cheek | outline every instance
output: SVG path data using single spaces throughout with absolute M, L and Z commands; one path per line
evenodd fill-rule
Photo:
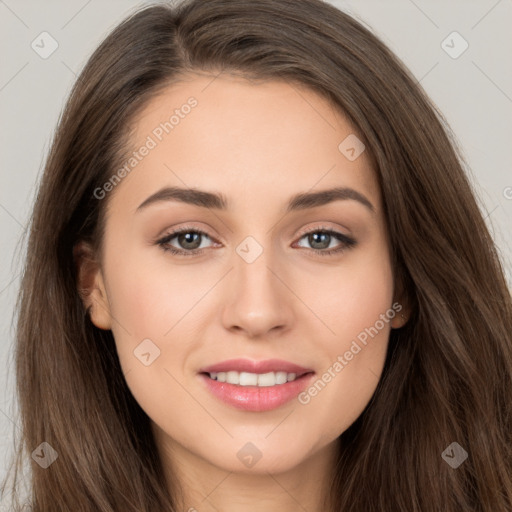
M 340 273 L 338 279 L 331 279 L 324 295 L 320 298 L 319 291 L 309 292 L 309 299 L 331 330 L 318 338 L 317 350 L 322 352 L 324 365 L 313 384 L 298 397 L 308 419 L 308 428 L 322 432 L 325 439 L 333 439 L 349 427 L 361 414 L 373 395 L 380 379 L 386 356 L 392 318 L 398 313 L 392 308 L 393 298 L 393 278 L 389 260 L 381 256 L 373 258 L 369 254 L 352 265 L 347 264 L 346 271 Z
M 379 266 L 360 268 L 350 273 L 344 281 L 345 289 L 343 293 L 343 302 L 338 305 L 338 325 L 344 334 L 353 337 L 365 329 L 373 326 L 381 314 L 385 313 L 391 307 L 393 291 L 393 283 L 391 270 L 386 263 Z
M 319 334 L 331 351 L 342 349 L 347 339 L 355 337 L 366 328 L 373 326 L 381 314 L 385 313 L 391 306 L 393 298 L 393 277 L 389 259 L 385 251 L 385 245 L 378 243 L 367 250 L 348 254 L 340 263 L 338 267 L 324 267 L 304 278 L 298 274 L 295 279 L 295 289 L 310 309 L 323 323 L 325 328 L 320 325 Z
M 134 252 L 129 257 L 108 269 L 109 281 L 109 291 L 112 298 L 111 311 L 118 324 L 122 324 L 125 329 L 116 328 L 122 338 L 129 332 L 134 340 L 152 337 L 163 342 L 172 336 L 172 331 L 186 316 L 195 314 L 193 309 L 211 285 L 210 281 L 203 276 L 208 273 L 187 271 L 185 267 L 173 266 L 163 257 L 155 264 L 142 254 Z
M 364 410 L 370 401 L 380 380 L 386 355 L 390 329 L 388 323 L 380 330 L 374 328 L 375 320 L 370 327 L 361 331 L 365 337 L 364 342 L 360 341 L 361 337 L 349 337 L 330 347 L 329 361 L 325 366 L 323 370 L 306 390 L 298 396 L 298 401 L 304 408 L 304 413 L 308 419 L 308 430 L 322 432 L 322 439 L 332 440 L 339 436 L 354 423 Z
M 194 412 L 194 403 L 182 385 L 184 365 L 195 348 L 193 329 L 194 306 L 204 294 L 207 283 L 200 273 L 184 272 L 178 267 L 171 268 L 164 258 L 156 265 L 148 264 L 148 258 L 132 250 L 127 257 L 110 265 L 107 270 L 111 311 L 113 318 L 112 330 L 121 366 L 128 386 L 135 399 L 151 418 L 157 418 L 165 424 L 173 425 L 176 413 L 185 416 Z
M 112 317 L 112 329 L 119 358 L 128 386 L 136 399 L 146 410 L 154 412 L 162 409 L 162 404 L 179 404 L 180 408 L 187 408 L 189 401 L 178 384 L 190 354 L 196 349 L 194 316 L 197 312 L 196 306 L 212 284 L 199 272 L 185 272 L 178 266 L 172 268 L 165 258 L 155 264 L 148 264 L 147 259 L 135 251 L 131 251 L 122 261 L 112 262 L 106 270 Z

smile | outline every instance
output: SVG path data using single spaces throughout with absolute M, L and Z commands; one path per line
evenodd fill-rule
M 246 411 L 259 412 L 274 410 L 293 400 L 302 391 L 308 386 L 315 374 L 313 370 L 291 363 L 279 360 L 253 361 L 245 359 L 238 359 L 223 362 L 204 368 L 199 372 L 199 376 L 210 393 L 227 405 Z

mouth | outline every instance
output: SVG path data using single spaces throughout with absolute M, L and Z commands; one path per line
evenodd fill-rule
M 260 412 L 276 409 L 287 403 L 297 396 L 311 381 L 315 373 L 312 369 L 308 369 L 289 362 L 278 360 L 254 361 L 239 359 L 222 362 L 202 369 L 198 374 L 209 392 L 226 404 L 245 411 Z

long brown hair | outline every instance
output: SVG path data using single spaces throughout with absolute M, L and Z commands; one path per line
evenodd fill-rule
M 377 37 L 350 16 L 319 0 L 190 0 L 176 6 L 158 5 L 142 8 L 120 24 L 95 51 L 77 81 L 58 125 L 35 204 L 18 306 L 16 358 L 17 388 L 22 432 L 13 466 L 13 489 L 19 486 L 22 464 L 30 460 L 30 497 L 33 512 L 67 511 L 148 512 L 177 510 L 177 501 L 164 482 L 162 468 L 147 417 L 129 391 L 117 358 L 112 332 L 97 329 L 88 318 L 78 291 L 73 248 L 80 239 L 101 247 L 106 200 L 100 201 L 93 195 L 115 172 L 129 143 L 129 127 L 148 100 L 187 71 L 236 73 L 251 79 L 284 80 L 310 87 L 342 110 L 358 130 L 374 163 L 384 202 L 395 274 L 413 312 L 406 326 L 391 332 L 384 372 L 372 400 L 354 424 L 342 434 L 337 467 L 332 477 L 331 510 L 347 512 L 512 511 L 512 303 L 499 258 L 463 169 L 465 164 L 446 122 L 408 70 Z M 44 440 L 59 454 L 57 462 L 44 470 L 29 456 Z M 468 453 L 468 459 L 455 470 L 440 455 L 454 441 Z

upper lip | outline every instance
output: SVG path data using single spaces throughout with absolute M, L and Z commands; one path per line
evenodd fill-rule
M 271 359 L 259 361 L 255 361 L 247 359 L 231 359 L 214 364 L 200 369 L 200 373 L 224 372 L 231 371 L 244 372 L 262 374 L 272 372 L 278 372 L 295 373 L 298 377 L 307 373 L 313 372 L 313 370 L 301 366 L 287 361 L 276 359 Z

